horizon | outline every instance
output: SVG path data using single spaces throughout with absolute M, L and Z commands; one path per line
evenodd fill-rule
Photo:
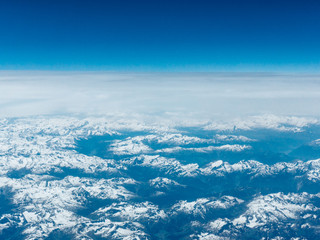
M 320 79 L 319 74 L 303 73 L 289 73 L 229 72 L 225 73 L 191 72 L 130 72 L 68 71 L 0 71 L 0 88 L 3 92 L 0 97 L 1 117 L 8 117 L 55 114 L 62 114 L 99 115 L 103 114 L 127 117 L 135 115 L 158 119 L 172 118 L 190 120 L 205 120 L 216 119 L 225 120 L 232 118 L 266 114 L 281 115 L 319 117 L 317 106 L 320 104 L 320 95 L 318 88 Z

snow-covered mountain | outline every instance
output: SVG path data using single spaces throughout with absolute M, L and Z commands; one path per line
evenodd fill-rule
M 134 120 L 126 121 L 97 117 L 82 118 L 62 116 L 52 117 L 9 118 L 0 120 L 0 239 L 316 239 L 320 237 L 319 211 L 320 207 L 320 149 L 319 141 L 320 127 L 316 119 L 264 115 L 242 120 L 233 120 L 225 123 L 217 122 L 198 123 L 194 125 L 147 123 Z

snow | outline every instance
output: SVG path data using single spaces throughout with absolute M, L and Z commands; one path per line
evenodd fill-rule
M 222 230 L 220 229 L 224 227 L 223 226 L 227 225 L 229 223 L 225 220 L 220 218 L 214 221 L 209 223 L 210 227 L 215 230 Z
M 228 144 L 224 145 L 216 146 L 212 146 L 197 148 L 186 148 L 180 147 L 166 148 L 155 151 L 158 152 L 162 152 L 171 153 L 185 151 L 190 151 L 195 152 L 206 153 L 214 151 L 227 151 L 238 152 L 246 150 L 251 149 L 251 146 L 247 145 L 241 145 L 237 144 L 229 145 L 231 144 Z
M 218 199 L 214 198 L 200 198 L 195 201 L 193 201 L 189 202 L 184 200 L 172 206 L 172 209 L 173 213 L 171 214 L 176 214 L 180 212 L 197 216 L 202 216 L 200 217 L 204 218 L 207 212 L 214 209 L 227 209 L 243 203 L 243 200 L 230 196 L 224 196 Z
M 114 152 L 115 154 L 120 155 L 133 155 L 143 153 L 147 153 L 151 151 L 152 149 L 146 145 L 141 142 L 132 140 L 130 139 L 131 140 L 121 141 L 117 141 L 111 145 L 110 150 Z
M 113 216 L 111 217 L 116 218 L 122 221 L 136 221 L 140 220 L 151 221 L 156 221 L 160 219 L 164 219 L 168 216 L 166 214 L 163 210 L 159 210 L 157 206 L 149 202 L 144 202 L 136 204 L 131 205 L 126 202 L 121 202 L 119 203 L 114 203 L 107 207 L 101 208 L 94 212 L 93 215 L 108 217 Z
M 245 130 L 250 130 L 259 128 L 270 129 L 281 131 L 289 131 L 298 132 L 303 130 L 303 128 L 311 124 L 318 124 L 318 120 L 313 118 L 298 117 L 292 116 L 278 116 L 270 114 L 266 114 L 264 115 L 254 116 L 250 118 L 240 119 L 235 119 L 228 122 L 221 123 L 215 122 L 205 126 L 205 130 L 218 130 L 222 131 L 231 130 L 238 130 L 236 129 Z
M 276 193 L 258 197 L 251 202 L 247 205 L 248 209 L 244 214 L 233 220 L 233 225 L 245 225 L 250 228 L 254 228 L 268 224 L 272 222 L 279 222 L 283 221 L 287 219 L 297 219 L 301 213 L 311 211 L 315 211 L 319 210 L 310 203 L 309 204 L 310 195 L 306 193 L 298 194 L 291 193 L 287 195 L 280 193 Z
M 163 188 L 170 189 L 172 187 L 182 186 L 182 185 L 175 181 L 167 178 L 161 177 L 157 177 L 157 178 L 149 180 L 149 182 L 150 186 L 158 189 Z
M 133 121 L 107 120 L 103 117 L 78 118 L 74 117 L 37 117 L 32 118 L 2 119 L 0 123 L 0 189 L 8 188 L 12 193 L 11 199 L 16 209 L 0 216 L 0 232 L 11 227 L 23 227 L 27 239 L 40 239 L 48 236 L 57 229 L 70 231 L 77 239 L 88 239 L 94 235 L 110 239 L 114 238 L 125 239 L 148 239 L 145 224 L 150 221 L 155 223 L 179 216 L 195 217 L 205 219 L 211 211 L 232 211 L 237 207 L 245 206 L 244 210 L 229 219 L 213 216 L 208 223 L 199 222 L 191 226 L 198 231 L 194 237 L 198 239 L 222 239 L 226 236 L 238 236 L 236 230 L 267 228 L 270 223 L 281 225 L 289 221 L 311 221 L 295 226 L 313 229 L 319 216 L 319 210 L 312 200 L 319 200 L 319 194 L 299 193 L 274 193 L 255 196 L 247 202 L 234 196 L 214 196 L 193 196 L 189 200 L 180 199 L 163 209 L 145 196 L 138 196 L 142 188 L 153 191 L 148 195 L 158 199 L 179 190 L 186 190 L 187 183 L 197 180 L 210 184 L 210 180 L 220 177 L 227 179 L 230 174 L 248 178 L 252 181 L 261 177 L 276 176 L 282 174 L 289 174 L 310 184 L 320 184 L 320 159 L 306 161 L 282 162 L 271 165 L 264 164 L 254 160 L 244 160 L 233 164 L 220 160 L 214 160 L 204 166 L 194 162 L 184 162 L 173 157 L 165 157 L 160 154 L 186 151 L 210 153 L 214 151 L 226 151 L 239 152 L 252 149 L 255 140 L 243 136 L 231 135 L 216 135 L 207 138 L 203 138 L 186 135 L 170 126 L 164 125 L 160 126 Z M 246 122 L 236 121 L 223 126 L 215 124 L 207 125 L 206 129 L 246 129 L 263 128 L 281 131 L 301 131 L 310 124 L 318 124 L 315 120 L 303 118 L 289 117 L 262 116 L 250 119 Z M 135 131 L 144 131 L 148 134 L 113 141 L 108 149 L 120 157 L 116 160 L 81 154 L 74 150 L 76 139 L 87 138 L 93 135 L 120 135 L 123 129 Z M 131 178 L 128 173 L 129 167 L 140 167 L 148 170 L 154 174 L 144 182 Z M 85 209 L 91 199 L 107 204 L 94 210 L 89 217 L 79 215 L 78 210 Z M 151 144 L 162 144 L 167 147 L 154 150 Z M 68 173 L 65 169 L 77 171 L 77 176 Z M 14 172 L 22 173 L 14 178 Z M 199 148 L 194 144 L 203 144 Z

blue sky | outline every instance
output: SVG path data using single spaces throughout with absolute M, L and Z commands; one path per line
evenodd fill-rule
M 12 0 L 0 2 L 0 69 L 65 70 L 155 71 L 320 71 L 320 2 L 309 0 L 301 1 L 247 0 L 195 1 L 186 0 L 118 1 L 46 0 L 35 0 L 25 1 Z

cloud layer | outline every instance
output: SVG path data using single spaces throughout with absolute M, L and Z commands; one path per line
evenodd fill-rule
M 174 119 L 217 119 L 250 115 L 268 114 L 285 115 L 302 115 L 317 116 L 320 102 L 320 75 L 290 75 L 232 73 L 224 74 L 214 73 L 210 74 L 206 73 L 121 73 L 87 72 L 4 72 L 0 73 L 0 87 L 1 91 L 0 100 L 0 117 L 11 117 L 31 115 L 53 114 L 130 115 L 168 117 Z

